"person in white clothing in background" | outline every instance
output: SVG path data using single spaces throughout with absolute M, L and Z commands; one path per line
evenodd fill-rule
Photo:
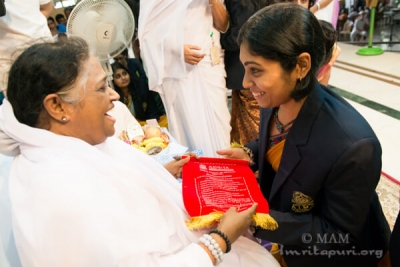
M 44 38 L 45 39 L 52 40 L 52 36 L 47 25 L 47 18 L 51 13 L 53 9 L 53 0 L 8 0 L 4 2 L 6 9 L 6 15 L 0 18 L 0 90 L 5 95 L 6 87 L 7 75 L 12 62 L 12 57 L 14 52 L 22 47 L 32 43 L 36 39 Z
M 367 20 L 366 16 L 368 13 L 364 11 L 360 11 L 359 15 L 356 19 L 351 33 L 350 34 L 350 40 L 353 42 L 358 40 L 358 38 L 362 39 L 367 37 L 367 32 L 365 29 L 369 24 L 368 20 Z
M 204 156 L 218 156 L 215 151 L 229 146 L 230 142 L 230 115 L 227 103 L 227 91 L 225 77 L 226 76 L 220 43 L 220 32 L 225 32 L 229 27 L 228 14 L 222 0 L 148 0 L 140 2 L 139 27 L 138 33 L 141 49 L 141 55 L 149 80 L 149 90 L 157 91 L 162 98 L 169 122 L 169 130 L 178 142 L 192 150 L 201 149 Z

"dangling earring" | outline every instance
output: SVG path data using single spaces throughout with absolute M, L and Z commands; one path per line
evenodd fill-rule
M 299 79 L 300 83 L 302 81 L 302 77 L 300 75 Z

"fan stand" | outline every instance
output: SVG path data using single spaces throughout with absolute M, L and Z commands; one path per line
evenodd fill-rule
M 108 60 L 106 61 L 100 61 L 101 66 L 105 73 L 106 73 L 107 77 L 108 85 L 113 89 L 115 89 L 112 81 L 113 79 L 113 73 L 110 62 Z
M 374 28 L 375 12 L 376 7 L 372 7 L 371 10 L 370 20 L 369 35 L 368 46 L 366 47 L 361 48 L 355 53 L 359 55 L 368 56 L 379 55 L 384 53 L 383 49 L 379 47 L 374 47 L 372 44 Z

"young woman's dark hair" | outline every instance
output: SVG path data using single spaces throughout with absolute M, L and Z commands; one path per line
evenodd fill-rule
M 259 11 L 248 20 L 243 26 L 239 34 L 238 41 L 239 45 L 246 44 L 253 55 L 261 56 L 267 59 L 279 62 L 284 71 L 289 72 L 294 69 L 297 63 L 298 56 L 302 53 L 308 53 L 311 58 L 311 67 L 306 76 L 299 80 L 291 94 L 292 98 L 297 101 L 309 95 L 314 88 L 316 81 L 316 74 L 325 61 L 325 41 L 324 34 L 318 20 L 315 17 L 310 11 L 299 5 L 291 3 L 279 3 L 265 8 Z M 269 15 L 272 13 L 276 14 L 273 16 Z M 277 31 L 278 28 L 282 30 Z
M 26 50 L 16 59 L 9 72 L 7 96 L 8 100 L 13 107 L 14 113 L 18 121 L 32 127 L 37 127 L 39 116 L 43 109 L 43 101 L 46 96 L 53 93 L 58 94 L 64 101 L 77 104 L 81 94 L 70 94 L 75 88 L 74 84 L 78 76 L 82 74 L 83 63 L 89 59 L 90 53 L 87 43 L 82 38 L 74 37 L 62 42 L 58 42 L 33 45 Z

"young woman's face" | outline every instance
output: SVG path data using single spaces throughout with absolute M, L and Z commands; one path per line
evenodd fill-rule
M 128 72 L 124 69 L 120 68 L 121 69 L 118 69 L 114 72 L 113 77 L 115 85 L 119 87 L 120 88 L 128 87 L 130 83 L 130 76 Z
M 243 80 L 243 87 L 250 89 L 254 97 L 257 101 L 260 107 L 265 108 L 271 108 L 279 106 L 293 100 L 290 95 L 294 88 L 299 77 L 296 77 L 296 72 L 294 71 L 288 74 L 282 68 L 279 62 L 266 59 L 260 56 L 255 56 L 250 53 L 246 44 L 242 44 L 240 48 L 240 59 L 245 69 L 245 74 Z
M 65 135 L 73 136 L 85 141 L 91 145 L 95 145 L 104 142 L 106 138 L 113 135 L 115 130 L 114 128 L 115 118 L 114 118 L 106 113 L 114 107 L 113 101 L 119 100 L 119 95 L 113 89 L 108 86 L 107 77 L 98 61 L 95 57 L 91 57 L 85 64 L 83 73 L 87 73 L 83 77 L 79 77 L 76 83 L 78 85 L 82 83 L 82 79 L 86 79 L 84 94 L 82 100 L 76 105 L 69 105 L 68 109 L 70 110 L 69 119 L 65 126 L 67 132 L 62 133 Z

